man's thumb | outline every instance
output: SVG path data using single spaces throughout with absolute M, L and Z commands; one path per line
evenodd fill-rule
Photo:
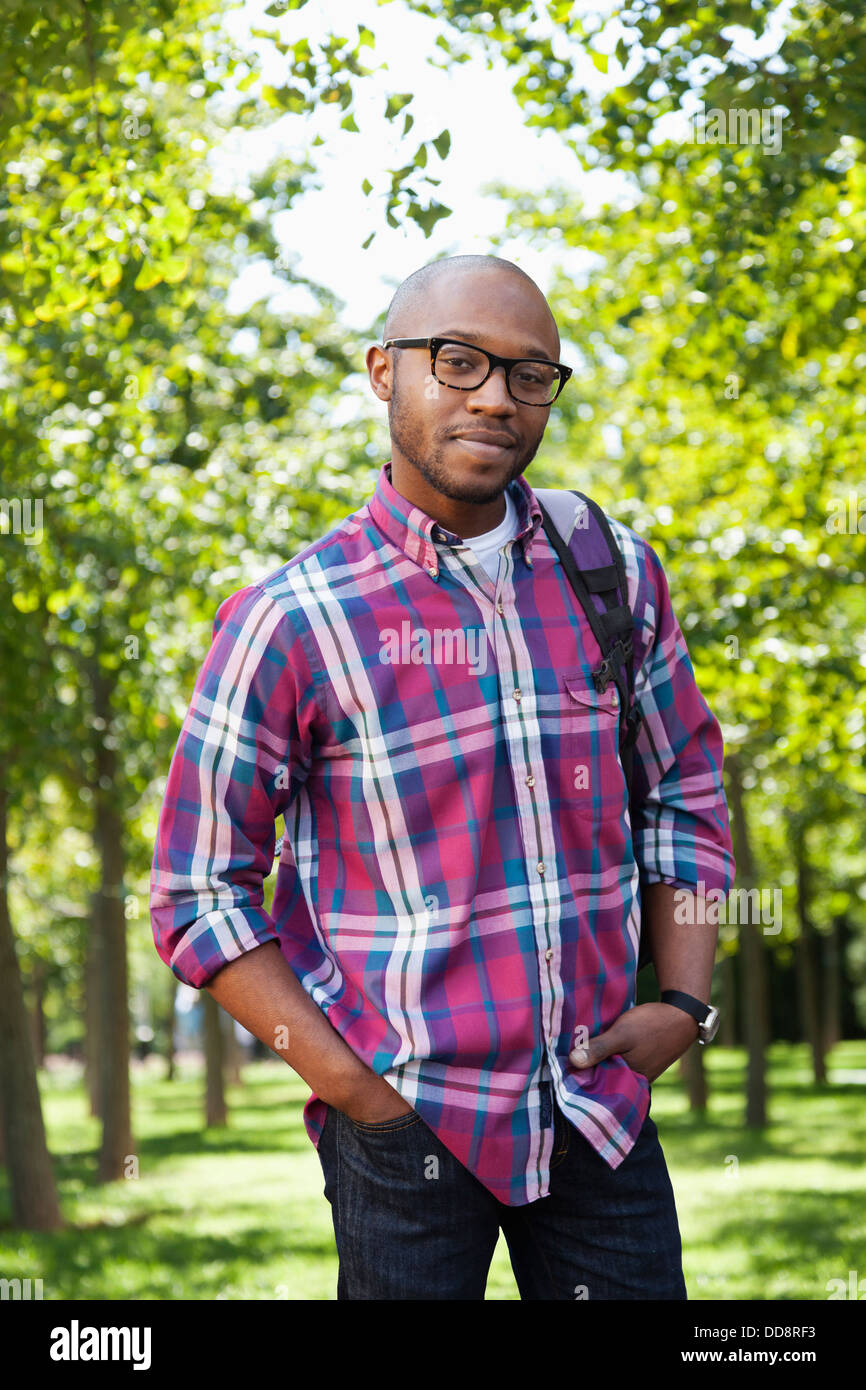
M 584 1043 L 576 1045 L 569 1054 L 569 1060 L 576 1068 L 584 1068 L 592 1066 L 611 1055 L 615 1050 L 615 1042 L 612 1036 L 613 1030 L 608 1030 Z

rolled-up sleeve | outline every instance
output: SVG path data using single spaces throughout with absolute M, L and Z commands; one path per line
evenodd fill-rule
M 644 883 L 663 882 L 693 890 L 701 883 L 726 895 L 734 882 L 735 868 L 727 804 L 722 779 L 724 750 L 721 729 L 698 688 L 686 644 L 671 604 L 666 577 L 657 554 L 645 543 L 646 577 L 649 587 L 645 612 L 648 623 L 645 653 L 635 680 L 635 695 L 644 719 L 635 748 L 634 767 L 635 805 L 633 832 L 635 855 Z
M 314 683 L 302 636 L 281 608 L 261 587 L 252 586 L 229 597 L 218 610 L 209 652 L 200 671 L 170 767 L 160 816 L 151 873 L 150 914 L 156 950 L 181 981 L 200 989 L 226 964 L 278 935 L 273 920 L 263 907 L 263 879 L 272 871 L 276 833 L 275 821 L 291 804 L 310 769 L 311 725 L 316 711 Z

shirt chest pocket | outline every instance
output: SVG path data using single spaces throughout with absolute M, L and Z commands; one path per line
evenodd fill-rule
M 560 761 L 562 772 L 562 791 L 570 810 L 580 817 L 597 820 L 622 814 L 625 800 L 625 781 L 619 757 L 619 696 L 614 682 L 600 693 L 581 671 L 562 675 L 560 687 Z

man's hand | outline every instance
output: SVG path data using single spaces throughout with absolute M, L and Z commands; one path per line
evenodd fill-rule
M 400 1114 L 412 1111 L 413 1107 L 382 1077 L 371 1073 L 370 1081 L 351 1096 L 351 1103 L 338 1107 L 353 1121 L 359 1123 L 376 1124 L 395 1118 Z
M 585 1046 L 570 1051 L 569 1059 L 576 1069 L 585 1069 L 613 1055 L 621 1055 L 631 1068 L 652 1082 L 685 1053 L 698 1037 L 698 1023 L 681 1009 L 669 1004 L 647 1003 L 635 1007 L 618 1017 L 607 1030 L 589 1039 Z

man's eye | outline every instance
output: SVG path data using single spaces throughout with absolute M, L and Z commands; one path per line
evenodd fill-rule
M 466 367 L 475 365 L 463 355 L 451 352 L 442 355 L 440 360 L 449 367 L 456 368 Z

